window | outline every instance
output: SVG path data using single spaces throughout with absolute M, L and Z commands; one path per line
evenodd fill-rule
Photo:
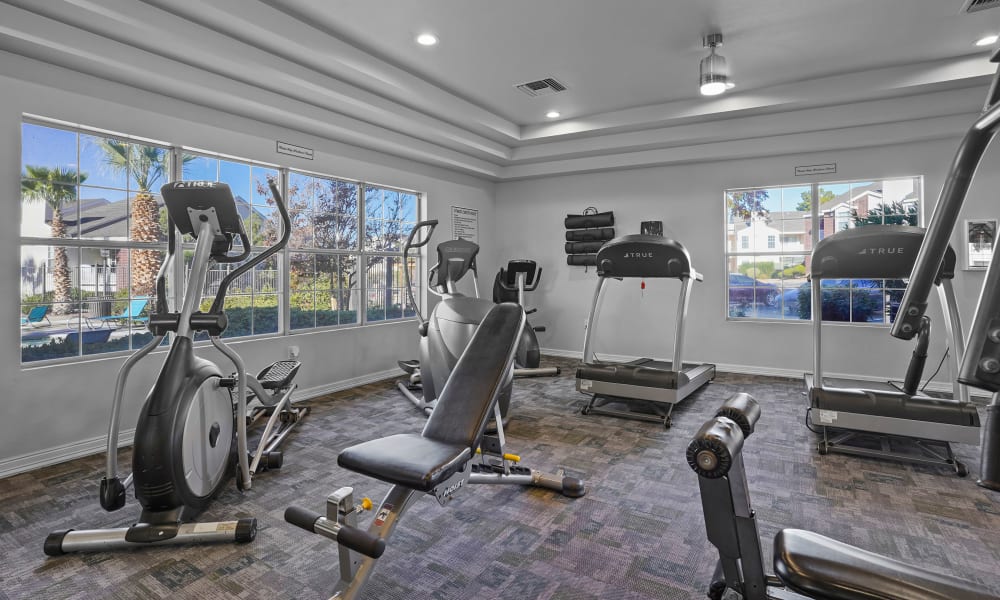
M 870 224 L 919 224 L 922 195 L 922 177 L 908 177 L 895 179 L 808 184 L 727 190 L 725 194 L 727 240 L 726 244 L 728 317 L 734 319 L 810 320 L 811 316 L 810 289 L 806 276 L 814 240 L 835 232 Z M 823 280 L 823 316 L 825 320 L 858 323 L 891 323 L 905 287 L 902 280 L 854 280 Z M 815 207 L 812 198 L 820 198 Z
M 181 178 L 185 180 L 200 180 L 219 181 L 228 184 L 236 201 L 237 209 L 251 242 L 252 251 L 248 260 L 263 251 L 277 239 L 281 226 L 277 209 L 271 201 L 267 178 L 277 178 L 280 174 L 276 167 L 185 151 L 181 156 Z M 228 338 L 280 332 L 279 321 L 283 283 L 278 267 L 278 257 L 274 256 L 238 278 L 230 284 L 224 306 L 230 324 L 221 337 Z M 200 310 L 208 310 L 224 277 L 240 266 L 243 262 L 224 264 L 212 263 L 208 273 Z M 184 278 L 189 275 L 195 245 L 190 236 L 186 236 L 182 243 L 184 259 Z
M 412 193 L 365 185 L 365 264 L 364 281 L 366 301 L 366 318 L 368 322 L 412 316 L 416 314 L 405 288 L 404 269 L 408 269 L 410 282 L 417 282 L 417 258 L 411 257 L 406 265 L 403 264 L 402 248 L 417 219 L 417 195 Z
M 358 323 L 360 319 L 360 283 L 358 279 L 360 212 L 360 183 L 345 181 L 296 172 L 289 174 L 289 189 L 288 198 L 293 228 L 293 233 L 289 243 L 290 259 L 291 329 L 300 329 Z
M 409 270 L 411 281 L 418 281 L 416 256 L 403 265 L 402 247 L 419 214 L 419 193 L 400 190 L 147 142 L 139 139 L 28 119 L 22 125 L 20 273 L 20 332 L 23 364 L 56 359 L 68 360 L 91 354 L 136 349 L 152 339 L 145 326 L 155 302 L 155 280 L 167 250 L 167 214 L 157 190 L 172 179 L 224 181 L 231 187 L 255 256 L 274 243 L 280 229 L 280 216 L 271 199 L 267 181 L 274 177 L 284 191 L 292 226 L 288 247 L 230 284 L 225 306 L 229 322 L 223 337 L 276 334 L 312 328 L 363 324 L 416 316 L 405 289 L 404 268 Z M 207 310 L 223 278 L 239 264 L 212 264 L 204 290 L 201 310 Z M 189 235 L 180 240 L 177 265 L 167 283 L 188 274 L 195 244 Z
M 157 191 L 170 175 L 170 148 L 147 142 L 85 130 L 26 121 L 22 125 L 20 275 L 20 332 L 23 363 L 138 348 L 152 339 L 144 324 L 155 299 L 155 278 L 166 251 L 166 234 L 161 225 L 165 213 Z

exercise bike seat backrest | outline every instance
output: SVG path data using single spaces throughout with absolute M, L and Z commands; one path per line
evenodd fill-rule
M 485 429 L 503 389 L 512 376 L 514 358 L 525 320 L 522 308 L 512 302 L 494 306 L 486 316 L 450 374 L 422 433 L 399 434 L 359 444 L 343 450 L 338 457 L 338 466 L 394 484 L 428 493 L 463 468 L 481 444 Z
M 536 261 L 529 259 L 511 259 L 508 263 L 506 268 L 501 267 L 494 280 L 493 295 L 493 303 L 510 302 L 518 302 L 517 276 L 521 273 L 525 274 L 524 283 L 526 291 L 532 291 L 537 287 L 536 276 L 540 276 L 541 270 L 537 266 Z

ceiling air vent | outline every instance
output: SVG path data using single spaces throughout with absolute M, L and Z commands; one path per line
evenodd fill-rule
M 961 9 L 960 13 L 970 13 L 984 10 L 1000 6 L 1000 0 L 965 0 Z
M 540 80 L 519 84 L 515 86 L 519 90 L 530 96 L 535 97 L 552 94 L 563 91 L 568 88 L 553 78 L 546 78 Z M 1000 0 L 995 1 L 1000 2 Z

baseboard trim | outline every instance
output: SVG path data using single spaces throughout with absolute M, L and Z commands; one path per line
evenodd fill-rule
M 79 458 L 89 456 L 106 450 L 107 436 L 96 437 L 51 448 L 37 452 L 16 456 L 8 459 L 0 460 L 0 479 Z M 133 444 L 135 428 L 120 431 L 119 440 L 119 447 L 126 447 Z
M 44 450 L 0 460 L 0 479 L 68 461 L 104 452 L 108 441 L 105 435 L 58 446 Z M 402 374 L 398 369 L 389 369 L 325 385 L 298 389 L 293 395 L 293 402 L 308 400 L 335 392 L 391 378 Z M 131 446 L 134 440 L 135 428 L 120 431 L 119 448 Z
M 730 373 L 782 377 L 793 379 L 802 379 L 804 372 L 799 370 L 737 364 L 715 363 L 717 371 Z M 544 348 L 540 350 L 541 354 L 545 355 L 582 360 L 582 351 Z M 825 372 L 825 376 L 840 378 L 849 378 L 861 381 L 884 382 L 886 378 L 846 373 Z M 951 383 L 943 381 L 933 381 L 925 388 L 931 392 L 949 393 L 953 391 Z M 599 353 L 599 357 L 604 360 L 625 362 L 642 358 L 637 356 L 618 355 Z M 989 400 L 992 396 L 987 392 L 974 388 L 969 388 L 970 395 L 975 398 Z M 695 359 L 690 362 L 700 362 Z
M 377 382 L 396 377 L 400 377 L 404 374 L 398 367 L 397 368 L 380 371 L 345 380 L 338 381 L 330 384 L 308 388 L 301 388 L 293 394 L 293 402 L 308 400 L 321 396 L 359 386 Z

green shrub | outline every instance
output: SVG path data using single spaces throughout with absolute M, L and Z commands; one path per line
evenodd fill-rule
M 772 261 L 760 261 L 755 263 L 751 262 L 743 263 L 738 266 L 738 272 L 754 279 L 770 277 L 775 273 L 775 263 Z
M 824 321 L 857 322 L 881 321 L 883 306 L 878 294 L 868 293 L 865 288 L 855 288 L 853 295 L 850 289 L 844 288 L 822 288 L 822 317 Z M 801 319 L 811 319 L 811 284 L 802 284 L 798 296 L 798 314 Z
M 782 278 L 799 278 L 804 277 L 806 273 L 806 269 L 804 264 L 800 264 L 782 269 L 781 274 Z

